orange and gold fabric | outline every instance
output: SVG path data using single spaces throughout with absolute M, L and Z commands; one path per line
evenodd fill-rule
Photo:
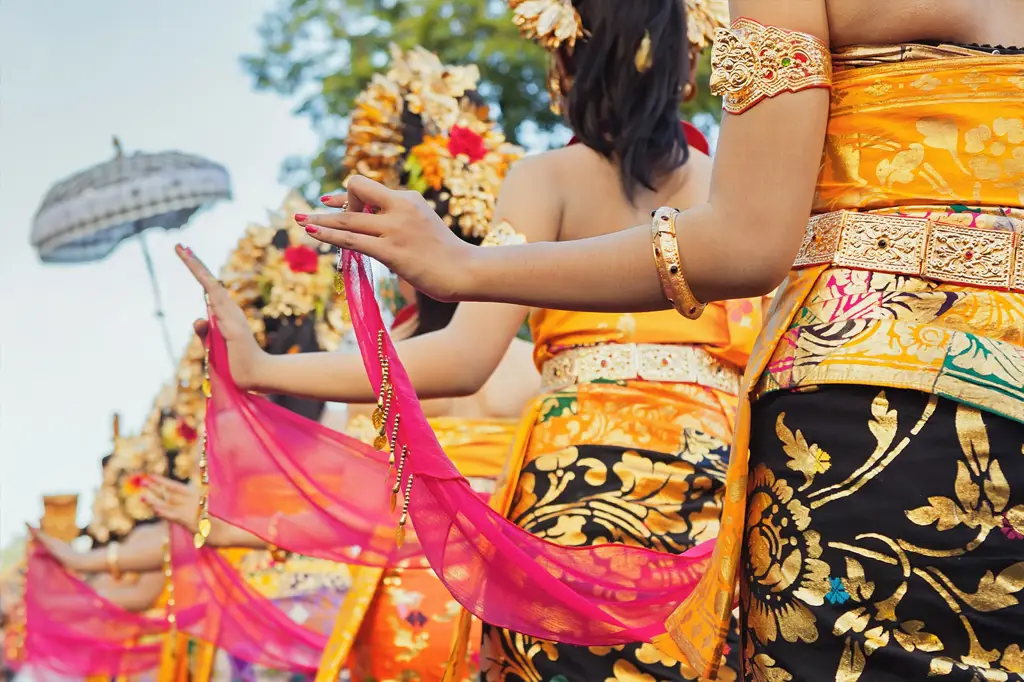
M 948 398 L 1019 422 L 1024 421 L 1024 308 L 1021 293 L 876 271 L 822 265 L 794 270 L 780 288 L 748 367 L 728 479 L 728 498 L 712 566 L 698 587 L 667 623 L 670 636 L 696 668 L 710 674 L 717 665 L 734 600 L 744 523 L 747 484 L 750 400 L 780 390 L 799 390 L 825 384 L 854 384 L 911 389 Z M 835 55 L 836 70 L 825 149 L 814 207 L 815 214 L 844 210 L 913 217 L 980 230 L 980 241 L 1018 243 L 1024 226 L 1024 85 L 1020 57 L 970 56 L 923 47 L 917 52 L 928 58 L 905 61 L 915 49 L 900 45 L 888 50 L 857 49 Z M 995 246 L 956 256 L 968 259 L 1001 256 Z M 656 640 L 665 652 L 679 655 L 672 640 Z
M 364 566 L 352 566 L 353 583 L 338 613 L 334 629 L 322 659 L 316 682 L 336 682 L 343 669 L 348 668 L 353 679 L 396 680 L 440 681 L 444 674 L 461 608 L 430 569 L 382 569 Z M 429 420 L 441 446 L 478 492 L 490 494 L 507 457 L 516 427 L 516 421 L 441 417 Z M 377 433 L 367 417 L 361 415 L 352 419 L 345 432 L 369 443 Z M 480 638 L 478 626 L 468 655 L 470 662 L 466 680 L 475 679 Z
M 587 358 L 586 380 L 551 388 L 526 409 L 509 463 L 491 505 L 531 533 L 571 547 L 618 541 L 678 553 L 716 536 L 736 410 L 738 381 L 727 391 L 716 370 L 738 378 L 761 327 L 763 300 L 741 300 L 710 304 L 700 320 L 685 320 L 673 311 L 623 315 L 537 310 L 531 316 L 536 362 L 546 381 L 553 375 L 545 369 L 569 355 Z M 680 661 L 661 656 L 650 644 L 602 649 L 564 646 L 485 626 L 480 665 L 489 681 L 554 678 L 576 675 L 590 679 L 697 679 L 696 673 Z M 624 379 L 630 372 L 615 366 L 621 348 L 654 349 L 655 362 L 637 362 L 637 367 L 654 364 L 650 377 Z M 673 367 L 699 359 L 694 367 Z M 656 380 L 659 374 L 674 380 Z

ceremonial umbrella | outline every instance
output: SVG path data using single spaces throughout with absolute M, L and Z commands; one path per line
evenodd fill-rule
M 168 230 L 183 227 L 199 209 L 231 196 L 229 177 L 226 168 L 200 157 L 176 152 L 123 154 L 119 140 L 114 137 L 115 158 L 76 174 L 58 183 L 47 192 L 35 216 L 31 233 L 31 242 L 43 263 L 83 263 L 101 260 L 110 254 L 122 240 L 138 236 L 155 298 L 156 315 L 160 321 L 167 350 L 173 365 L 175 357 L 164 314 L 160 292 L 149 251 L 143 234 L 147 229 L 161 227 Z

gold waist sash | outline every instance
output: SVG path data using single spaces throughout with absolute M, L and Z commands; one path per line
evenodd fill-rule
M 566 350 L 544 363 L 541 372 L 543 389 L 549 392 L 580 384 L 598 381 L 614 381 L 637 380 L 670 383 L 691 383 L 719 390 L 732 395 L 738 394 L 741 377 L 740 370 L 721 363 L 707 351 L 697 346 L 649 344 L 605 344 Z
M 867 270 L 925 278 L 938 282 L 1024 292 L 1024 246 L 1018 233 L 1002 230 L 965 227 L 923 218 L 836 211 L 811 218 L 794 265 L 796 269 L 824 265 Z

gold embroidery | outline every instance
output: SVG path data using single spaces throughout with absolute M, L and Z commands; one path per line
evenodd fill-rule
M 988 287 L 1010 288 L 1016 241 L 1016 234 L 1003 231 L 972 229 L 936 224 L 931 232 L 922 275 L 927 278 L 947 282 Z

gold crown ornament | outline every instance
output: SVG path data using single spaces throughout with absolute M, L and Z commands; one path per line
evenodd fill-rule
M 477 66 L 453 66 L 443 64 L 437 56 L 419 46 L 405 51 L 392 44 L 390 68 L 386 74 L 376 74 L 356 100 L 348 136 L 344 164 L 350 175 L 361 174 L 394 189 L 402 187 L 423 193 L 451 228 L 459 230 L 464 238 L 481 238 L 486 234 L 493 215 L 497 193 L 510 165 L 524 155 L 523 149 L 509 143 L 490 116 L 488 108 L 470 94 L 476 92 L 480 77 Z M 406 150 L 403 117 L 405 111 L 419 116 L 423 129 L 422 141 Z
M 564 45 L 571 52 L 578 40 L 586 38 L 588 34 L 577 11 L 570 0 L 507 0 L 513 15 L 513 21 L 525 38 L 536 42 L 550 52 L 555 52 Z M 685 0 L 688 39 L 692 47 L 702 51 L 713 43 L 716 30 L 729 24 L 728 0 Z M 650 34 L 646 32 L 633 60 L 637 70 L 642 73 L 650 69 L 652 48 Z
M 570 53 L 575 46 L 577 40 L 586 36 L 580 15 L 570 0 L 509 0 L 509 6 L 513 13 L 513 21 L 525 38 L 535 41 L 549 51 L 554 52 L 565 44 Z

